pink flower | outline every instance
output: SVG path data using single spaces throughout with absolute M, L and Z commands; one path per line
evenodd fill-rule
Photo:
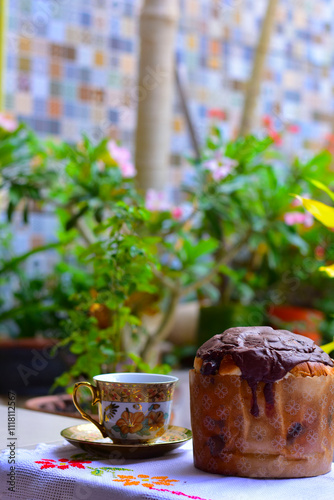
M 113 159 L 118 165 L 121 171 L 123 178 L 133 178 L 136 174 L 136 170 L 131 160 L 131 155 L 129 151 L 125 148 L 118 146 L 115 141 L 109 141 L 107 147 L 110 155 Z
M 0 128 L 7 131 L 8 132 L 14 132 L 18 127 L 18 123 L 14 118 L 9 115 L 4 113 L 0 113 Z
M 294 211 L 296 212 L 288 212 L 284 214 L 284 220 L 287 225 L 291 226 L 297 224 L 302 224 L 307 228 L 312 226 L 313 224 L 313 217 L 309 212 L 305 213 Z
M 269 129 L 268 132 L 269 137 L 272 139 L 275 144 L 279 146 L 280 145 L 282 144 L 282 138 L 280 134 L 275 130 L 273 129 Z
M 263 125 L 268 128 L 273 128 L 273 120 L 271 116 L 269 115 L 265 115 L 264 117 L 263 115 L 262 121 Z
M 146 194 L 145 205 L 148 210 L 158 212 L 169 211 L 171 207 L 167 197 L 167 193 L 166 193 L 162 191 L 158 191 L 153 189 L 149 189 Z
M 238 162 L 228 157 L 225 157 L 220 154 L 217 154 L 216 158 L 206 161 L 203 166 L 208 170 L 212 172 L 213 179 L 216 181 L 219 181 L 227 177 L 231 172 L 234 167 L 237 166 Z
M 225 120 L 226 118 L 226 113 L 222 110 L 217 108 L 213 108 L 208 111 L 208 116 L 211 118 L 217 118 L 220 120 Z
M 128 162 L 120 163 L 119 165 L 122 175 L 123 178 L 131 178 L 135 176 L 136 174 L 136 170 L 133 163 L 129 161 Z
M 112 140 L 110 142 L 109 140 L 107 147 L 110 154 L 113 159 L 117 162 L 122 163 L 130 160 L 131 158 L 130 152 L 125 148 L 118 146 L 116 142 Z
M 299 125 L 295 124 L 290 124 L 288 127 L 288 131 L 293 134 L 298 134 L 300 132 L 300 128 Z
M 171 212 L 172 218 L 176 220 L 180 220 L 181 219 L 183 215 L 183 211 L 181 207 L 174 207 Z
M 213 178 L 215 181 L 219 181 L 225 178 L 231 173 L 232 167 L 228 165 L 224 165 L 219 167 L 214 171 L 213 172 Z

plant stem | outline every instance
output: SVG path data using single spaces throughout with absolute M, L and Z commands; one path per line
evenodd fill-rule
M 87 246 L 96 243 L 96 239 L 93 233 L 86 223 L 82 216 L 76 221 L 75 226 L 80 234 Z M 73 216 L 73 212 L 71 208 L 70 207 L 69 211 Z
M 173 291 L 177 289 L 177 288 L 173 280 L 166 276 L 160 271 L 154 268 L 152 268 L 152 271 L 156 279 L 157 278 L 158 279 L 160 283 L 170 290 Z

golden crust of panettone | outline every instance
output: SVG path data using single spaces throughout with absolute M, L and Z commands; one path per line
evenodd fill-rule
M 289 373 L 295 377 L 332 376 L 334 377 L 334 368 L 319 362 L 302 362 L 294 367 Z M 226 355 L 220 363 L 219 372 L 220 375 L 241 375 L 241 371 L 235 363 L 230 355 Z M 194 368 L 196 372 L 200 372 L 203 361 L 200 357 L 195 357 L 194 364 Z

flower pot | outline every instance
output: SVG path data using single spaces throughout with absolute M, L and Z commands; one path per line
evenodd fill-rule
M 283 329 L 289 330 L 297 334 L 303 335 L 311 339 L 319 345 L 321 342 L 320 325 L 324 318 L 324 313 L 318 310 L 317 310 L 286 305 L 273 305 L 269 307 L 268 312 L 269 321 L 273 327 Z
M 31 410 L 54 414 L 81 419 L 82 419 L 81 415 L 75 407 L 72 398 L 71 394 L 59 394 L 55 395 L 51 395 L 38 397 L 29 399 L 25 402 L 24 407 Z M 98 414 L 93 415 L 91 409 L 91 398 L 86 398 L 82 405 L 87 413 L 89 413 L 92 417 L 98 421 Z
M 69 364 L 72 362 L 71 357 L 65 349 L 58 349 L 55 353 L 53 349 L 57 341 L 50 339 L 4 339 L 0 340 L 0 394 L 7 394 L 10 389 L 15 392 L 20 396 L 36 396 L 48 394 L 56 378 L 68 369 Z M 62 392 L 64 389 L 58 388 L 55 392 Z

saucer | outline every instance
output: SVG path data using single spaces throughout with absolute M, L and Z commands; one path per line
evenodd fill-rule
M 75 425 L 61 431 L 61 435 L 70 443 L 78 447 L 91 454 L 115 460 L 120 459 L 132 459 L 153 458 L 164 454 L 180 446 L 192 438 L 192 431 L 183 427 L 169 425 L 168 430 L 158 439 L 154 442 L 139 444 L 114 444 L 110 438 L 103 438 L 100 432 L 93 423 Z

